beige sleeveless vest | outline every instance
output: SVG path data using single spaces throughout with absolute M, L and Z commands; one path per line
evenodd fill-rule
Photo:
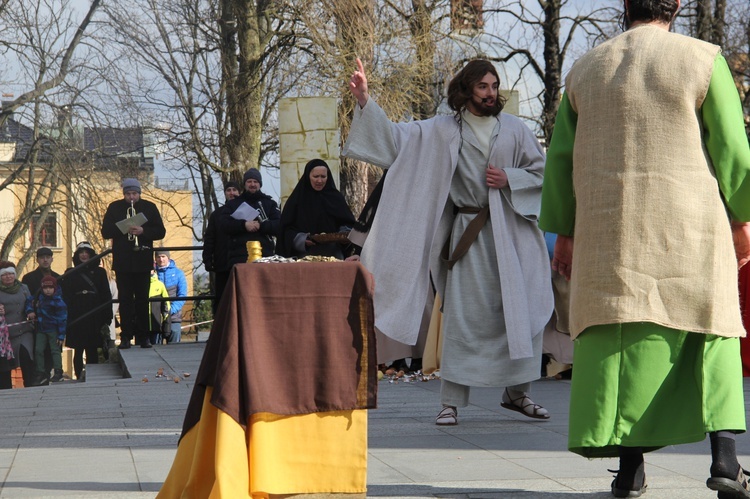
M 571 285 L 571 332 L 574 336 L 592 325 L 635 322 L 650 322 L 676 329 L 731 337 L 744 335 L 739 308 L 737 270 L 729 221 L 708 154 L 703 148 L 700 109 L 710 82 L 717 46 L 648 25 L 636 27 L 592 50 L 576 63 L 565 80 L 570 101 L 578 116 L 574 154 L 573 180 L 576 198 L 576 217 L 573 270 Z

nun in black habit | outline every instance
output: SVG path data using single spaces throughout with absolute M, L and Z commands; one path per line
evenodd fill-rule
M 308 255 L 331 256 L 343 260 L 345 246 L 337 242 L 319 243 L 311 239 L 311 235 L 330 234 L 349 230 L 355 223 L 355 219 L 342 194 L 337 190 L 329 166 L 321 159 L 313 159 L 307 163 L 303 174 L 284 206 L 281 217 L 281 232 L 277 249 L 279 254 L 286 257 L 303 257 Z

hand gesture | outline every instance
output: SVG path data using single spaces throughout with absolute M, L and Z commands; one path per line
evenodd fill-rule
M 738 223 L 732 222 L 732 231 L 734 246 L 738 265 L 738 269 L 742 267 L 750 261 L 750 223 Z
M 553 254 L 552 265 L 552 270 L 556 271 L 568 280 L 571 278 L 573 251 L 574 244 L 573 242 L 573 238 L 569 236 L 558 235 L 556 241 Z
M 505 187 L 508 185 L 508 181 L 507 174 L 501 169 L 496 168 L 490 164 L 486 170 L 486 180 L 488 187 L 493 188 L 500 189 Z
M 356 60 L 357 65 L 357 69 L 351 76 L 349 84 L 349 88 L 352 94 L 357 100 L 361 108 L 365 106 L 369 98 L 367 78 L 365 74 L 363 63 L 358 57 Z

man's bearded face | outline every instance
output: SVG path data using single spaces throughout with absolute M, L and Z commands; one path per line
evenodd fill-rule
M 498 93 L 499 83 L 497 79 L 493 74 L 488 72 L 479 82 L 474 85 L 471 98 L 467 104 L 467 109 L 474 114 L 478 116 L 497 116 L 501 111 L 501 107 L 498 98 Z

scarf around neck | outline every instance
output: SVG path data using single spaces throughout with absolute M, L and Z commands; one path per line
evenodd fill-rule
M 7 286 L 0 284 L 0 291 L 10 294 L 15 294 L 19 291 L 21 286 L 21 283 L 17 278 L 11 285 Z

